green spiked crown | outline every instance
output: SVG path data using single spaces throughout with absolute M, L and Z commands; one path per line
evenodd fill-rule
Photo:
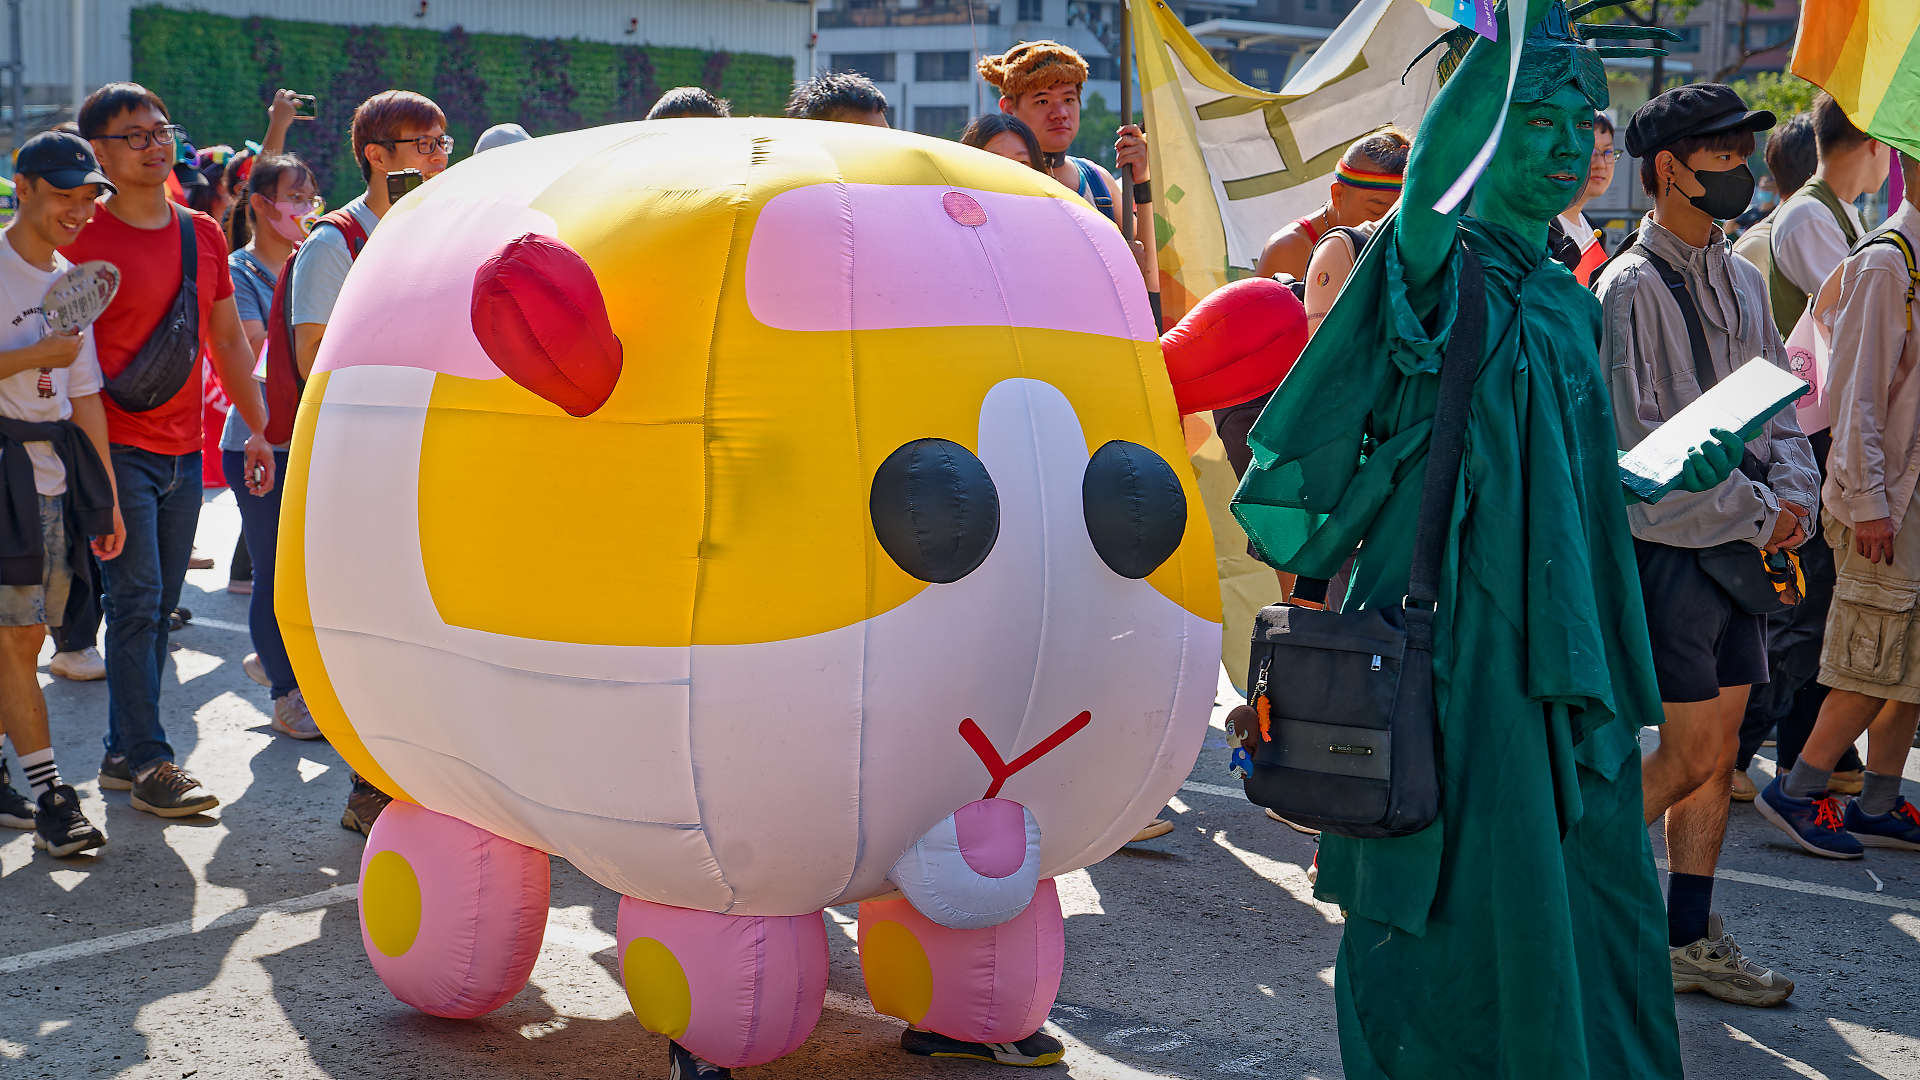
M 1513 98 L 1517 102 L 1541 101 L 1568 83 L 1576 85 L 1596 111 L 1606 109 L 1610 100 L 1603 60 L 1608 57 L 1649 57 L 1667 54 L 1659 47 L 1592 44 L 1623 39 L 1653 39 L 1680 40 L 1680 34 L 1663 28 L 1628 25 L 1609 25 L 1575 22 L 1582 15 L 1622 5 L 1629 0 L 1588 0 L 1569 10 L 1561 0 L 1555 0 L 1546 14 L 1527 32 Z M 1437 65 L 1437 78 L 1443 84 L 1461 62 L 1477 37 L 1472 29 L 1464 26 L 1451 30 L 1428 48 L 1444 47 L 1446 51 Z

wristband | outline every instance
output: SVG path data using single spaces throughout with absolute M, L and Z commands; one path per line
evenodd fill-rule
M 1147 204 L 1152 202 L 1151 181 L 1137 181 L 1132 183 L 1132 190 L 1134 201 L 1138 204 Z

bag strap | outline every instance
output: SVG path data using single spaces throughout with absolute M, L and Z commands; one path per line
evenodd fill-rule
M 1406 606 L 1430 610 L 1437 604 L 1439 575 L 1464 452 L 1466 426 L 1471 407 L 1472 389 L 1482 354 L 1487 320 L 1482 261 L 1462 239 L 1456 315 L 1444 351 L 1417 528 Z
M 1101 213 L 1110 218 L 1114 217 L 1114 198 L 1103 177 L 1096 175 L 1093 164 L 1086 159 L 1077 157 L 1069 157 L 1080 174 L 1081 184 L 1086 189 L 1087 197 Z
M 1858 251 L 1876 244 L 1883 244 L 1895 247 L 1902 253 L 1909 277 L 1909 283 L 1906 298 L 1907 329 L 1910 334 L 1914 327 L 1913 311 L 1916 300 L 1916 293 L 1920 291 L 1920 263 L 1917 263 L 1915 249 L 1907 237 L 1896 229 L 1889 228 L 1870 237 L 1854 250 Z
M 1813 177 L 1800 190 L 1824 206 L 1832 215 L 1848 246 L 1850 247 L 1859 242 L 1858 231 L 1845 211 L 1841 202 L 1829 184 L 1819 177 Z
M 1356 263 L 1367 242 L 1368 237 L 1357 228 L 1336 225 L 1330 228 L 1315 241 L 1313 248 L 1314 253 L 1331 238 L 1338 236 L 1343 237 L 1353 249 L 1353 258 Z
M 1702 393 L 1716 384 L 1719 378 L 1713 368 L 1703 322 L 1683 276 L 1668 262 L 1637 239 L 1632 249 L 1648 261 L 1657 271 L 1679 307 L 1686 325 L 1696 378 Z
M 181 235 L 180 241 L 182 280 L 182 290 L 191 293 L 197 284 L 197 247 L 195 231 L 191 213 L 183 208 L 177 208 L 176 216 Z

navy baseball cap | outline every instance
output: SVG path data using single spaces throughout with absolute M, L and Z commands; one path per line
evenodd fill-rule
M 34 135 L 20 147 L 14 166 L 14 174 L 37 177 L 62 190 L 69 190 L 90 184 L 97 184 L 113 192 L 115 188 L 101 170 L 91 147 L 86 140 L 77 135 L 57 130 L 50 130 Z

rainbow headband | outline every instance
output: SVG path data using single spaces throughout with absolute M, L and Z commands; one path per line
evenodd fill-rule
M 1402 190 L 1405 174 L 1362 171 L 1342 161 L 1335 166 L 1335 181 L 1348 186 L 1362 189 L 1398 192 Z

